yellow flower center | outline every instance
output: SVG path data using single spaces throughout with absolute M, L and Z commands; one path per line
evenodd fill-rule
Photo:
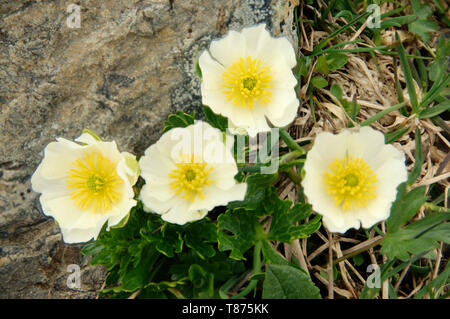
M 182 194 L 184 199 L 193 202 L 197 196 L 202 199 L 204 198 L 202 191 L 204 186 L 210 185 L 215 182 L 208 178 L 209 173 L 212 171 L 213 167 L 208 167 L 208 163 L 196 161 L 195 163 L 193 154 L 189 163 L 176 163 L 177 168 L 173 170 L 169 173 L 169 177 L 173 180 L 170 184 L 170 189 L 175 190 L 175 194 Z
M 123 182 L 117 173 L 114 164 L 98 152 L 85 153 L 87 154 L 73 162 L 73 168 L 68 171 L 67 187 L 74 190 L 70 194 L 71 198 L 75 201 L 76 205 L 83 210 L 91 210 L 95 213 L 99 212 L 103 213 L 110 209 L 113 204 L 117 203 L 120 199 L 121 195 L 118 189 Z
M 232 101 L 235 106 L 240 106 L 250 108 L 251 110 L 254 106 L 256 100 L 263 106 L 270 101 L 272 94 L 269 89 L 272 88 L 270 72 L 270 66 L 261 66 L 261 59 L 252 59 L 249 55 L 246 59 L 242 58 L 237 62 L 233 63 L 223 74 L 223 84 L 224 92 L 228 101 Z
M 324 177 L 324 184 L 325 182 L 327 192 L 333 197 L 337 206 L 339 206 L 344 210 L 352 210 L 367 206 L 368 202 L 376 197 L 375 193 L 377 178 L 369 166 L 364 160 L 350 156 L 347 156 L 342 159 L 335 159 L 329 166 L 330 172 L 325 172 Z

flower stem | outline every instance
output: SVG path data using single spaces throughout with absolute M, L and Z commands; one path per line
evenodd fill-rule
M 294 151 L 296 150 L 302 153 L 303 155 L 305 153 L 303 149 L 298 144 L 283 127 L 279 131 L 280 136 L 281 138 L 292 151 Z
M 295 150 L 288 153 L 287 153 L 280 157 L 280 164 L 284 164 L 294 160 L 301 156 L 303 153 L 304 152 L 297 150 Z
M 253 254 L 253 274 L 259 273 L 261 270 L 261 254 L 262 242 L 258 240 L 255 244 Z M 254 289 L 256 288 L 258 281 L 258 280 L 254 279 L 256 280 L 251 280 L 248 286 L 238 294 L 232 297 L 232 299 L 239 299 L 246 296 L 249 293 Z
M 301 182 L 302 180 L 301 176 L 292 169 L 292 167 L 286 168 L 288 169 L 283 170 L 294 183 L 301 186 Z

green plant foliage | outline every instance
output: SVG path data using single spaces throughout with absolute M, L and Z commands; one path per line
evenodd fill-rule
M 211 126 L 221 130 L 221 131 L 225 132 L 228 127 L 228 119 L 219 114 L 214 113 L 208 106 L 203 106 L 203 114 L 204 112 L 206 122 L 210 124 Z
M 265 210 L 268 214 L 272 214 L 272 220 L 270 229 L 268 235 L 268 239 L 289 243 L 295 239 L 306 238 L 319 229 L 321 225 L 321 219 L 320 215 L 317 215 L 307 223 L 298 225 L 295 224 L 305 219 L 311 215 L 312 211 L 311 206 L 308 204 L 298 203 L 291 208 L 292 202 L 287 200 L 283 201 L 276 194 L 274 188 L 272 188 L 263 205 Z
M 294 73 L 299 82 L 296 92 L 304 107 L 309 108 L 314 123 L 325 111 L 320 102 L 329 99 L 341 106 L 352 120 L 349 126 L 368 126 L 397 110 L 407 119 L 389 127 L 384 139 L 387 144 L 405 139 L 414 131 L 414 164 L 407 181 L 399 185 L 385 228 L 376 225 L 370 230 L 356 230 L 356 237 L 361 243 L 368 239 L 370 243 L 349 254 L 349 247 L 341 247 L 344 254 L 340 259 L 350 263 L 362 275 L 372 260 L 364 249 L 373 248 L 378 261 L 383 260 L 378 270 L 379 282 L 387 282 L 389 298 L 402 298 L 405 292 L 397 287 L 399 280 L 408 280 L 410 275 L 428 279 L 413 298 L 449 298 L 449 293 L 444 287 L 449 284 L 450 267 L 437 252 L 442 245 L 450 243 L 449 211 L 440 206 L 445 200 L 441 185 L 414 186 L 424 169 L 423 164 L 429 150 L 422 142 L 418 123 L 423 120 L 435 123 L 449 110 L 447 60 L 450 50 L 450 41 L 440 37 L 435 50 L 427 46 L 410 49 L 410 39 L 402 43 L 398 35 L 393 45 L 382 45 L 383 30 L 408 30 L 417 36 L 412 41 L 429 42 L 431 33 L 438 30 L 438 23 L 447 23 L 445 9 L 438 0 L 432 4 L 418 0 L 405 5 L 392 1 L 392 10 L 382 14 L 380 29 L 362 26 L 371 13 L 366 10 L 367 6 L 381 1 L 318 1 L 307 0 L 301 9 L 312 16 L 296 18 L 297 31 L 301 22 L 305 30 L 317 30 L 325 34 L 311 50 L 299 45 L 302 55 L 298 59 Z M 142 179 L 135 185 L 137 204 L 120 223 L 110 228 L 105 224 L 97 239 L 90 242 L 82 249 L 83 254 L 91 257 L 91 264 L 105 266 L 107 273 L 105 287 L 98 296 L 108 298 L 155 298 L 166 299 L 223 298 L 314 299 L 321 298 L 319 276 L 328 281 L 328 274 L 322 270 L 329 266 L 321 233 L 311 237 L 322 227 L 321 216 L 314 213 L 302 189 L 303 165 L 313 142 L 296 139 L 283 127 L 279 137 L 287 146 L 280 148 L 280 166 L 273 174 L 261 174 L 261 168 L 268 165 L 260 156 L 256 156 L 256 163 L 239 164 L 235 180 L 248 186 L 243 200 L 230 202 L 225 207 L 216 207 L 203 219 L 183 225 L 167 223 L 157 214 L 144 211 L 139 195 Z M 388 106 L 368 118 L 355 97 L 352 101 L 335 80 L 336 71 L 345 66 L 352 54 L 362 54 L 382 72 L 379 63 L 379 56 L 393 56 L 394 77 L 393 94 L 397 93 L 398 104 Z M 178 111 L 167 118 L 162 132 L 194 125 L 196 113 L 188 114 Z M 204 120 L 225 135 L 229 120 L 205 105 L 202 109 Z M 381 293 L 380 286 L 371 286 L 369 277 L 359 294 L 362 299 L 376 299 Z M 295 201 L 281 199 L 279 195 L 286 179 L 295 184 Z M 332 281 L 340 288 L 344 287 L 342 270 L 334 260 Z M 248 155 L 252 152 L 247 135 L 242 150 L 234 150 L 235 160 L 238 154 Z M 297 246 L 300 241 L 305 256 L 317 251 L 312 261 L 308 257 L 306 266 Z M 194 70 L 202 81 L 202 72 L 197 60 Z M 441 266 L 435 273 L 434 262 L 441 260 Z M 336 130 L 331 113 L 329 129 Z M 361 30 L 361 36 L 352 37 L 355 30 Z M 321 267 L 306 269 L 312 262 Z M 373 241 L 373 230 L 381 237 Z M 308 88 L 299 83 L 310 80 Z M 402 95 L 406 89 L 409 101 Z M 345 237 L 350 238 L 354 233 L 346 233 Z M 293 11 L 299 15 L 300 6 Z M 343 37 L 351 40 L 342 42 Z M 343 241 L 343 246 L 351 243 Z
M 328 81 L 322 77 L 320 76 L 314 76 L 311 80 L 311 82 L 315 87 L 320 88 L 326 88 L 324 87 L 328 86 Z
M 195 118 L 195 113 L 189 114 L 184 113 L 184 112 L 179 111 L 174 114 L 169 115 L 168 119 L 165 123 L 164 127 L 163 132 L 166 132 L 173 128 L 180 127 L 186 127 L 192 124 L 194 124 Z
M 420 254 L 431 249 L 439 247 L 438 241 L 442 241 L 448 243 L 450 242 L 450 223 L 443 223 L 448 220 L 450 216 L 450 213 L 435 213 L 406 226 L 392 233 L 388 233 L 382 243 L 382 248 L 381 252 L 391 258 L 397 258 L 400 260 L 405 261 L 410 258 L 409 253 L 416 255 Z
M 319 299 L 321 298 L 319 290 L 311 281 L 306 274 L 297 268 L 286 265 L 280 265 L 270 264 L 266 266 L 266 272 L 264 281 L 262 297 L 268 299 Z
M 429 19 L 429 18 L 433 11 L 429 5 L 425 4 L 421 5 L 421 0 L 412 0 L 411 2 L 413 10 L 416 20 L 409 24 L 409 31 L 418 35 L 423 41 L 427 42 L 431 39 L 429 33 L 438 31 L 439 27 L 435 21 Z

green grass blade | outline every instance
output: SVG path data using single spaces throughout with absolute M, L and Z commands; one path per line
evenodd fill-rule
M 441 72 L 437 80 L 436 80 L 431 88 L 424 97 L 420 105 L 423 108 L 427 107 L 441 92 L 442 90 L 446 88 L 450 81 L 448 74 L 443 74 L 446 72 Z
M 440 114 L 446 111 L 450 110 L 450 99 L 449 101 L 448 99 L 443 102 L 430 108 L 424 110 L 420 113 L 419 118 L 421 119 L 430 118 Z
M 413 79 L 411 70 L 402 44 L 400 42 L 398 46 L 397 45 L 397 50 L 399 54 L 400 60 L 401 65 L 404 73 L 408 92 L 409 95 L 413 113 L 417 113 L 418 109 L 418 101 L 417 96 L 413 82 Z M 396 35 L 396 40 L 399 41 L 399 38 L 397 32 Z
M 405 105 L 405 101 L 401 103 L 397 104 L 388 108 L 384 110 L 379 112 L 368 119 L 360 123 L 360 126 L 365 126 L 369 125 L 374 122 L 378 120 L 383 116 L 393 111 L 397 110 L 401 108 Z
M 366 18 L 372 13 L 368 12 L 367 12 L 363 14 L 350 21 L 349 23 L 332 33 L 327 37 L 323 40 L 314 48 L 313 53 L 315 53 L 320 50 L 333 38 L 338 35 L 342 33 L 353 25 L 361 19 Z
M 421 141 L 421 137 L 419 128 L 415 128 L 415 162 L 413 170 L 411 172 L 408 177 L 407 183 L 408 185 L 412 185 L 419 176 L 421 171 L 424 158 L 423 158 Z

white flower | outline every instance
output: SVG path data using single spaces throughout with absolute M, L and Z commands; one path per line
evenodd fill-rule
M 231 152 L 232 143 L 224 143 L 224 137 L 221 131 L 202 121 L 197 121 L 196 123 L 185 128 L 175 128 L 163 134 L 157 143 L 149 147 L 139 162 L 142 176 L 146 182 L 139 195 L 146 211 L 152 211 L 160 214 L 163 220 L 180 225 L 203 218 L 214 207 L 224 205 L 231 201 L 244 200 L 247 184 L 237 184 L 234 178 L 238 171 L 237 166 Z
M 230 127 L 247 129 L 251 137 L 260 132 L 271 130 L 265 117 L 276 127 L 285 127 L 295 119 L 299 104 L 294 88 L 298 83 L 291 69 L 297 64 L 294 49 L 286 38 L 273 38 L 265 28 L 265 23 L 253 27 L 245 28 L 241 32 L 231 31 L 223 38 L 212 42 L 209 48 L 202 53 L 199 59 L 199 64 L 202 74 L 201 92 L 203 104 L 207 105 L 215 112 L 227 117 L 231 122 Z
M 313 147 L 308 153 L 304 167 L 305 177 L 302 183 L 306 195 L 314 210 L 323 216 L 324 225 L 329 231 L 343 233 L 350 228 L 359 229 L 361 224 L 363 228 L 368 228 L 389 217 L 391 205 L 396 197 L 396 187 L 407 179 L 407 172 L 404 155 L 392 145 L 385 145 L 383 134 L 369 127 L 363 127 L 358 131 L 346 130 L 336 135 L 327 132 L 321 133 L 316 137 Z
M 108 227 L 118 224 L 136 204 L 132 187 L 137 179 L 137 163 L 133 155 L 125 152 L 119 153 L 115 142 L 103 142 L 88 133 L 84 133 L 76 139 L 77 143 L 61 138 L 57 138 L 57 142 L 50 142 L 44 150 L 44 158 L 33 175 L 31 181 L 33 190 L 43 194 L 39 197 L 44 214 L 54 217 L 60 227 L 65 243 L 71 243 L 85 242 L 97 237 L 104 223 L 108 220 Z

